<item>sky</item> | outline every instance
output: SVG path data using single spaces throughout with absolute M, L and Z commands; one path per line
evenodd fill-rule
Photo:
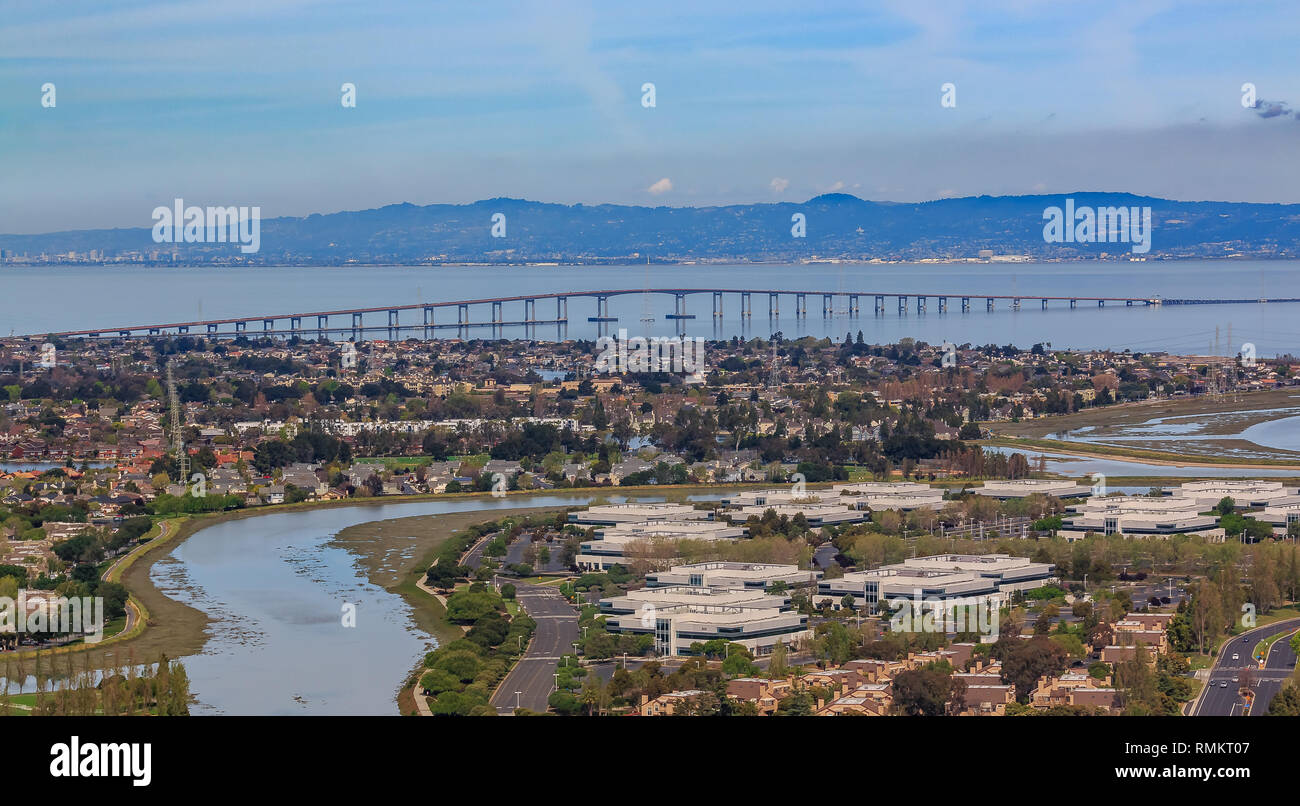
M 1300 202 L 1300 61 L 1295 58 L 1300 6 L 1285 2 L 920 2 L 829 2 L 666 0 L 637 4 L 567 0 L 486 3 L 365 0 L 177 0 L 0 0 L 0 234 L 151 225 L 152 209 L 182 197 L 188 205 L 260 205 L 263 217 L 308 215 L 402 203 L 460 203 L 501 196 L 565 203 L 691 206 L 805 199 L 834 190 L 876 200 L 909 202 L 956 196 L 1121 191 L 1186 200 Z M 356 86 L 356 107 L 340 104 L 344 82 Z M 1255 85 L 1255 106 L 1243 105 L 1243 83 Z M 655 84 L 655 106 L 642 104 L 645 83 Z M 42 106 L 46 83 L 55 84 L 55 106 Z M 955 86 L 955 105 L 943 106 L 943 84 Z

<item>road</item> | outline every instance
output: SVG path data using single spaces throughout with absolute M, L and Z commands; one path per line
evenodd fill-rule
M 170 524 L 167 520 L 158 521 L 159 533 L 156 537 L 118 558 L 105 571 L 100 579 L 106 580 L 120 565 L 137 551 L 157 540 L 165 538 Z M 129 598 L 126 604 L 126 615 L 125 626 L 119 634 L 125 635 L 130 633 L 138 617 L 137 606 Z
M 1247 669 L 1256 681 L 1256 696 L 1250 715 L 1264 715 L 1270 702 L 1293 671 L 1296 663 L 1296 656 L 1285 638 L 1275 642 L 1266 661 L 1265 668 L 1260 669 L 1251 654 L 1258 642 L 1285 630 L 1300 629 L 1300 619 L 1290 619 L 1254 629 L 1233 638 L 1224 644 L 1211 670 L 1210 679 L 1191 713 L 1195 716 L 1241 716 L 1246 708 L 1233 679 Z
M 574 653 L 573 643 L 579 639 L 578 613 L 554 587 L 516 582 L 516 596 L 521 606 L 537 623 L 537 629 L 527 650 L 498 688 L 490 702 L 500 714 L 509 715 L 517 706 L 543 713 L 548 707 L 547 700 L 554 686 L 554 673 L 557 662 L 563 653 Z M 512 581 L 498 578 L 498 582 Z

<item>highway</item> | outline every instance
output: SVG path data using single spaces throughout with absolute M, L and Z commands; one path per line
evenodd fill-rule
M 1272 699 L 1295 668 L 1297 658 L 1285 638 L 1275 642 L 1266 661 L 1265 668 L 1260 669 L 1251 654 L 1258 642 L 1283 631 L 1300 629 L 1300 619 L 1290 619 L 1253 629 L 1229 640 L 1222 648 L 1213 667 L 1205 689 L 1196 702 L 1192 711 L 1192 716 L 1242 716 L 1246 707 L 1233 680 L 1248 668 L 1255 681 L 1256 698 L 1250 713 L 1254 716 L 1265 714 Z
M 547 700 L 554 686 L 554 671 L 561 655 L 574 652 L 573 643 L 580 637 L 577 612 L 554 587 L 516 583 L 517 599 L 524 609 L 537 623 L 537 629 L 525 654 L 516 664 L 496 691 L 490 702 L 501 715 L 510 715 L 517 706 L 538 712 L 545 712 L 548 706 Z M 499 578 L 498 582 L 511 581 Z

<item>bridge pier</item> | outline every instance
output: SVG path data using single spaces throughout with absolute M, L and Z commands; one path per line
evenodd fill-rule
M 1070 299 L 1069 302 L 1069 307 L 1074 310 L 1077 306 L 1077 299 Z
M 399 311 L 395 309 L 390 309 L 387 313 L 387 320 L 389 340 L 397 340 L 399 336 Z
M 328 323 L 328 315 L 317 315 L 317 322 L 318 340 L 324 339 L 327 337 Z
M 269 334 L 274 328 L 275 319 L 264 319 L 263 324 L 264 334 Z
M 855 317 L 859 314 L 860 304 L 859 295 L 855 294 L 849 295 L 848 309 L 850 317 Z
M 924 314 L 926 311 L 926 302 L 927 298 L 924 296 L 917 296 L 917 314 Z
M 469 310 L 469 306 L 466 304 L 459 304 L 457 321 L 458 325 L 458 331 L 462 329 L 470 323 Z
M 721 292 L 715 291 L 713 294 L 713 316 L 715 319 L 719 319 L 723 318 L 723 296 Z
M 299 333 L 301 326 L 301 316 L 292 316 L 290 319 L 290 329 L 292 333 L 296 335 Z
M 994 300 L 991 296 L 986 299 L 986 311 L 991 312 L 994 310 Z
M 180 325 L 177 330 L 179 334 L 188 334 L 189 330 L 189 325 Z
M 806 295 L 802 293 L 796 293 L 796 318 L 806 318 L 807 314 L 806 307 Z
M 246 330 L 247 322 L 243 321 L 235 321 L 235 329 L 238 334 Z
M 741 297 L 741 316 L 744 320 L 752 317 L 752 302 L 750 292 L 742 292 Z
M 536 299 L 529 298 L 524 300 L 524 317 L 525 321 L 530 323 L 534 322 L 536 316 L 535 307 Z
M 779 318 L 779 294 L 769 293 L 769 318 Z
M 970 298 L 968 297 L 961 297 L 961 310 L 963 313 L 967 313 L 971 310 Z
M 1041 310 L 1047 310 L 1048 306 L 1048 300 L 1044 297 L 1041 301 Z
M 937 297 L 938 303 L 938 309 L 939 313 L 946 313 L 947 309 L 947 297 L 943 296 Z
M 1098 299 L 1098 307 L 1104 307 L 1105 301 L 1104 299 Z
M 880 315 L 885 312 L 885 297 L 882 295 L 875 295 L 875 314 Z
M 1131 307 L 1134 301 L 1130 300 L 1126 300 L 1126 307 Z
M 898 314 L 901 316 L 906 314 L 906 309 L 908 297 L 904 296 L 900 296 L 897 298 L 898 308 Z
M 609 316 L 608 309 L 608 297 L 605 295 L 597 295 L 596 302 L 597 312 L 595 316 L 587 318 L 589 322 L 610 322 L 617 320 Z
M 215 323 L 208 323 L 206 326 L 207 333 L 210 335 L 216 335 L 218 327 Z M 129 331 L 123 331 L 121 335 L 128 335 Z
M 500 327 L 503 322 L 503 318 L 502 307 L 503 303 L 499 301 L 494 301 L 492 304 L 492 321 L 495 326 Z
M 161 335 L 161 328 L 151 327 L 147 330 L 149 335 Z
M 352 323 L 352 341 L 357 342 L 361 341 L 361 336 L 363 324 L 363 314 L 355 312 L 351 313 Z
M 568 318 L 567 313 L 567 297 L 562 296 L 556 297 L 557 311 L 556 316 L 558 322 L 567 322 Z
M 1021 298 L 1013 298 L 1012 307 L 1014 311 L 1019 311 L 1021 307 Z

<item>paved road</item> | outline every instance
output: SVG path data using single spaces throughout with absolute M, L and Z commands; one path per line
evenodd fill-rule
M 120 557 L 109 566 L 100 578 L 105 580 L 127 559 L 138 550 L 155 541 L 167 536 L 169 525 L 169 521 L 163 520 L 159 522 L 159 534 L 154 538 Z M 136 605 L 128 599 L 126 606 L 126 616 L 125 625 L 120 634 L 128 634 L 134 626 L 138 616 Z
M 525 654 L 517 663 L 497 690 L 490 702 L 500 714 L 511 714 L 517 705 L 539 713 L 547 709 L 547 700 L 554 686 L 554 672 L 560 655 L 574 652 L 572 644 L 580 637 L 577 612 L 559 593 L 554 587 L 516 583 L 517 599 L 526 612 L 537 622 L 537 630 Z
M 1275 643 L 1263 669 L 1259 668 L 1251 653 L 1258 642 L 1285 630 L 1300 628 L 1300 619 L 1290 619 L 1257 628 L 1233 638 L 1224 645 L 1212 668 L 1207 686 L 1192 712 L 1194 716 L 1238 716 L 1244 713 L 1244 703 L 1233 680 L 1248 668 L 1256 683 L 1256 695 L 1251 715 L 1264 715 L 1272 698 L 1279 691 L 1282 683 L 1292 673 L 1297 659 L 1285 638 Z

